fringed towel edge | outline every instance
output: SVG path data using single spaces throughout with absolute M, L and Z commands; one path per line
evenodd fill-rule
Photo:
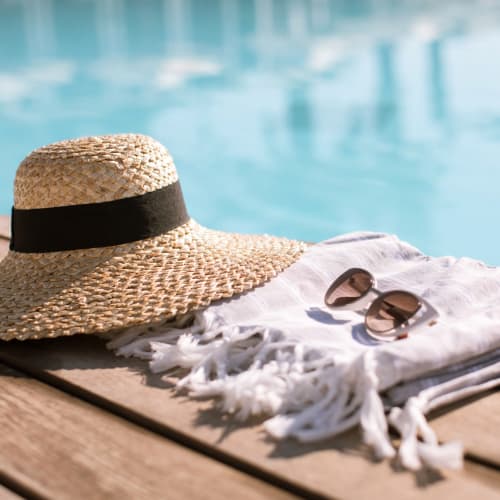
M 386 416 L 380 393 L 377 361 L 372 349 L 353 357 L 334 351 L 306 345 L 287 339 L 281 331 L 257 326 L 226 325 L 222 318 L 209 311 L 198 311 L 166 324 L 148 328 L 140 327 L 131 328 L 109 341 L 107 346 L 121 356 L 132 356 L 148 360 L 152 371 L 158 373 L 177 368 L 187 369 L 188 373 L 177 381 L 177 389 L 186 389 L 191 398 L 207 397 L 220 398 L 222 411 L 234 414 L 242 421 L 253 415 L 271 416 L 264 424 L 266 431 L 277 440 L 292 437 L 302 442 L 312 442 L 332 437 L 360 424 L 364 443 L 372 447 L 377 458 L 382 459 L 397 456 L 404 467 L 415 470 L 425 467 L 456 469 L 462 467 L 463 447 L 458 441 L 441 445 L 423 415 L 431 408 L 433 400 L 443 395 L 438 391 L 426 390 L 408 400 L 403 408 L 393 407 Z M 388 429 L 389 423 L 401 434 L 401 442 L 397 453 L 390 439 Z

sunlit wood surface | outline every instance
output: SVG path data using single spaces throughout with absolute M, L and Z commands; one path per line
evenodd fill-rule
M 175 394 L 169 382 L 148 372 L 145 362 L 116 357 L 106 349 L 103 341 L 93 336 L 79 336 L 49 340 L 0 343 L 0 417 L 3 427 L 0 437 L 0 497 L 87 498 L 245 498 L 325 497 L 363 499 L 441 499 L 500 498 L 500 439 L 497 432 L 500 421 L 500 392 L 494 392 L 439 413 L 431 422 L 442 439 L 461 439 L 467 450 L 465 469 L 459 472 L 408 472 L 387 461 L 376 463 L 361 443 L 357 430 L 314 445 L 303 445 L 291 440 L 278 443 L 266 438 L 259 420 L 243 425 L 219 414 L 210 401 L 196 402 Z M 5 255 L 8 247 L 8 218 L 0 218 L 0 254 Z

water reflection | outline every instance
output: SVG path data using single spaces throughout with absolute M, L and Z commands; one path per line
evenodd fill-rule
M 192 214 L 204 224 L 229 230 L 278 233 L 314 241 L 341 232 L 362 229 L 395 232 L 431 253 L 468 254 L 500 265 L 499 238 L 490 228 L 500 207 L 497 195 L 500 117 L 500 61 L 494 56 L 500 48 L 500 2 L 443 1 L 432 5 L 425 1 L 343 0 L 0 0 L 0 132 L 2 153 L 0 212 L 8 212 L 11 202 L 11 184 L 17 163 L 33 147 L 71 136 L 130 131 L 149 133 L 170 147 L 178 165 Z

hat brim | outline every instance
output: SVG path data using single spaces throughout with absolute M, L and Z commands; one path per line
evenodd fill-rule
M 0 264 L 0 339 L 37 339 L 85 333 L 109 332 L 136 325 L 163 321 L 207 305 L 216 300 L 230 297 L 254 288 L 270 279 L 297 260 L 305 249 L 305 243 L 271 236 L 233 234 L 206 229 L 191 219 L 187 224 L 158 237 L 117 246 L 82 250 L 33 254 L 29 253 L 10 252 Z

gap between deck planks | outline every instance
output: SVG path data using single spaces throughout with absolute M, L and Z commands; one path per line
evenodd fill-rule
M 230 497 L 237 491 L 238 498 L 250 499 L 275 498 L 292 498 L 289 494 L 157 435 L 122 419 L 0 364 L 1 387 L 0 396 L 0 418 L 2 425 L 0 436 L 0 470 L 18 483 L 27 496 L 38 496 L 48 498 L 162 498 L 183 499 L 198 496 L 214 499 Z
M 319 494 L 348 498 L 376 498 L 382 495 L 395 498 L 439 498 L 447 493 L 457 498 L 467 498 L 476 494 L 497 496 L 495 488 L 499 487 L 498 473 L 470 464 L 465 472 L 447 474 L 449 480 L 443 480 L 436 476 L 422 474 L 415 476 L 407 472 L 394 472 L 388 463 L 375 464 L 366 458 L 366 450 L 359 446 L 359 440 L 356 432 L 347 433 L 334 440 L 329 440 L 317 445 L 301 445 L 293 441 L 276 444 L 264 439 L 260 425 L 239 427 L 210 409 L 210 403 L 200 403 L 172 397 L 161 378 L 146 373 L 145 363 L 117 358 L 105 350 L 103 345 L 97 338 L 82 336 L 70 338 L 20 343 L 14 342 L 3 344 L 0 353 L 1 358 L 40 377 L 49 377 L 51 383 L 64 387 L 111 409 L 156 431 L 205 450 L 210 450 L 241 467 L 248 467 L 258 474 L 275 475 L 279 480 L 311 489 Z M 457 437 L 464 438 L 467 444 L 467 429 L 461 429 L 457 423 Z M 491 430 L 479 433 L 479 442 L 487 438 L 491 443 Z M 443 422 L 449 415 L 440 418 Z
M 3 500 L 22 500 L 23 497 L 22 497 L 18 495 L 14 492 L 10 490 L 5 487 L 0 485 L 0 499 Z

